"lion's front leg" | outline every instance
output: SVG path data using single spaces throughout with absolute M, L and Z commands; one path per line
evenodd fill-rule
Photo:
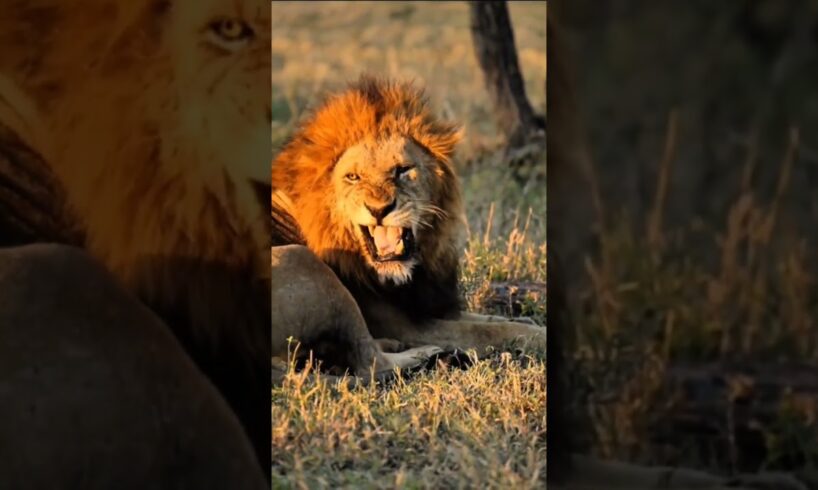
M 545 351 L 546 341 L 546 328 L 512 320 L 499 316 L 463 312 L 454 319 L 433 319 L 420 323 L 413 323 L 400 310 L 386 305 L 368 305 L 365 310 L 370 331 L 377 337 L 386 337 L 396 339 L 408 346 L 434 345 L 446 350 L 463 350 L 474 349 L 480 354 L 484 354 L 490 348 L 501 348 L 513 342 L 518 342 L 522 347 Z
M 437 345 L 444 349 L 456 349 L 463 350 L 474 349 L 480 354 L 484 354 L 491 348 L 501 348 L 515 342 L 522 347 L 545 351 L 546 332 L 545 328 L 525 323 L 513 321 L 502 317 L 493 316 L 486 318 L 480 318 L 467 314 L 453 320 L 434 320 L 426 326 L 412 332 L 412 345 L 416 342 L 427 344 Z
M 282 370 L 282 360 L 287 357 L 290 338 L 294 338 L 301 344 L 304 351 L 313 351 L 325 365 L 351 370 L 356 375 L 366 377 L 371 369 L 380 372 L 392 371 L 395 367 L 408 368 L 419 365 L 427 358 L 439 352 L 435 346 L 422 346 L 402 352 L 385 353 L 381 346 L 388 346 L 395 350 L 403 347 L 401 342 L 387 339 L 375 340 L 370 334 L 363 316 L 353 297 L 330 269 L 305 247 L 297 246 L 281 246 L 271 248 L 272 262 L 271 308 L 273 369 L 280 374 Z
M 134 488 L 202 488 L 269 489 L 248 435 L 220 392 L 191 359 L 167 324 L 141 303 L 98 261 L 80 249 L 57 245 L 41 244 L 0 249 L 0 442 L 4 450 L 0 463 L 3 488 L 48 488 L 68 486 L 80 476 L 85 488 L 119 488 L 125 480 Z M 185 465 L 179 466 L 179 455 L 184 455 Z M 256 385 L 241 385 L 253 391 Z
M 526 317 L 516 317 L 512 320 L 503 316 L 495 315 L 487 315 L 468 312 L 461 312 L 460 319 L 463 320 L 468 320 L 478 322 L 508 322 L 521 323 L 535 326 L 539 326 L 532 318 Z

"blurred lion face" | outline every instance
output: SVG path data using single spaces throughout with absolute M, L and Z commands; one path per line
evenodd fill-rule
M 261 0 L 185 0 L 171 4 L 169 15 L 171 19 L 168 35 L 171 42 L 176 95 L 179 101 L 178 134 L 199 152 L 203 162 L 214 163 L 236 177 L 249 177 L 264 182 L 269 181 L 270 134 L 270 7 L 268 2 Z

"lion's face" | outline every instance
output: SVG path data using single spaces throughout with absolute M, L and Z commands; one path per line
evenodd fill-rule
M 381 283 L 389 280 L 401 285 L 411 279 L 412 269 L 419 261 L 419 248 L 425 240 L 435 219 L 446 214 L 436 203 L 438 199 L 440 173 L 437 169 L 437 162 L 423 149 L 409 138 L 397 134 L 381 139 L 366 139 L 347 149 L 339 159 L 332 172 L 332 183 L 336 196 L 336 222 L 348 227 L 347 232 L 353 234 L 363 257 L 377 273 Z
M 169 30 L 172 64 L 177 79 L 175 85 L 180 109 L 177 131 L 200 152 L 200 162 L 217 163 L 235 177 L 248 177 L 265 182 L 269 180 L 270 130 L 270 4 L 265 0 L 182 0 L 171 4 Z
M 422 288 L 430 281 L 447 281 L 456 276 L 462 226 L 461 194 L 451 158 L 462 133 L 458 124 L 441 121 L 431 111 L 423 91 L 410 83 L 379 79 L 365 75 L 344 90 L 334 93 L 303 122 L 273 162 L 272 173 L 273 240 L 285 243 L 294 236 L 285 218 L 288 214 L 296 224 L 303 243 L 347 282 L 376 290 L 389 285 L 407 286 L 406 291 Z

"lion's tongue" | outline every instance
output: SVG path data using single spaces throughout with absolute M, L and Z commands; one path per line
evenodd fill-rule
M 372 232 L 372 236 L 379 255 L 384 256 L 401 253 L 400 247 L 402 236 L 402 228 L 398 227 L 393 227 L 375 226 Z

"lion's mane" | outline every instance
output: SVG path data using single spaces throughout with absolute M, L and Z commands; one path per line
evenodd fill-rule
M 414 320 L 452 315 L 461 308 L 457 292 L 458 254 L 463 222 L 460 190 L 452 163 L 453 152 L 462 134 L 459 125 L 438 120 L 433 114 L 423 91 L 412 84 L 380 79 L 365 75 L 345 90 L 331 95 L 296 130 L 273 163 L 272 177 L 273 197 L 273 243 L 283 244 L 300 235 L 304 244 L 332 267 L 358 300 L 385 300 L 399 307 Z M 414 141 L 434 158 L 437 191 L 432 202 L 446 212 L 432 220 L 432 230 L 418 242 L 420 261 L 407 284 L 399 286 L 380 284 L 362 257 L 358 242 L 337 222 L 333 212 L 336 196 L 332 190 L 331 175 L 334 165 L 345 150 L 367 137 L 381 139 L 400 134 Z M 282 216 L 293 216 L 298 229 L 296 234 Z M 286 196 L 284 205 L 277 194 Z

